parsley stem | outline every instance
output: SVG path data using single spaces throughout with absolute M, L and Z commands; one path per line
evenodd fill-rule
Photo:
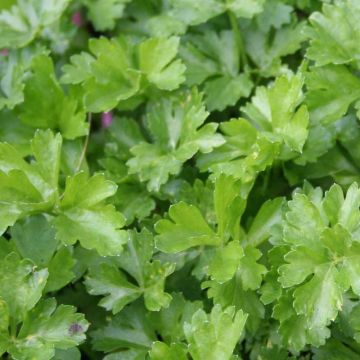
M 84 144 L 78 163 L 76 167 L 75 172 L 76 174 L 80 169 L 82 164 L 85 157 L 86 152 L 88 147 L 89 140 L 91 128 L 92 116 L 92 112 L 91 114 L 89 111 L 88 116 L 89 131 L 88 133 L 85 140 Z
M 235 15 L 232 11 L 228 11 L 228 15 L 231 27 L 234 34 L 237 47 L 238 54 L 240 59 L 239 68 L 243 70 L 248 66 L 247 57 L 246 58 L 245 48 L 242 36 L 239 28 L 237 19 Z

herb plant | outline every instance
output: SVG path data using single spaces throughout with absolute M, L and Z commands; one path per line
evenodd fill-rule
M 0 358 L 22 360 L 74 360 L 85 359 L 126 360 L 355 360 L 360 359 L 360 29 L 360 0 L 1 0 L 0 7 Z

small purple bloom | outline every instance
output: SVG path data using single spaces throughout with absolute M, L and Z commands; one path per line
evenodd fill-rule
M 9 50 L 6 48 L 2 49 L 0 51 L 0 56 L 4 56 L 4 57 L 9 55 Z
M 103 128 L 108 128 L 111 124 L 113 120 L 113 116 L 111 112 L 103 112 L 101 118 L 101 123 Z
M 82 15 L 80 11 L 77 11 L 73 13 L 72 18 L 72 22 L 75 26 L 79 27 L 82 26 L 83 22 L 83 20 Z

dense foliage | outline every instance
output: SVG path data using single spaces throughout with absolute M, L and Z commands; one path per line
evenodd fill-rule
M 117 360 L 287 360 L 360 360 L 360 124 L 360 0 L 1 0 L 0 5 L 0 273 L 0 355 L 3 359 L 34 360 L 65 360 L 94 359 Z

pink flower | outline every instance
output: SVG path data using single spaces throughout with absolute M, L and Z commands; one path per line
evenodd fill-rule
M 101 123 L 103 128 L 108 128 L 111 124 L 113 120 L 113 116 L 111 112 L 103 112 L 101 118 Z
M 0 51 L 0 56 L 4 56 L 4 57 L 9 55 L 9 50 L 6 48 L 2 49 Z
M 82 15 L 80 11 L 77 11 L 73 13 L 72 18 L 72 22 L 75 26 L 79 27 L 82 26 L 83 22 L 83 20 Z

